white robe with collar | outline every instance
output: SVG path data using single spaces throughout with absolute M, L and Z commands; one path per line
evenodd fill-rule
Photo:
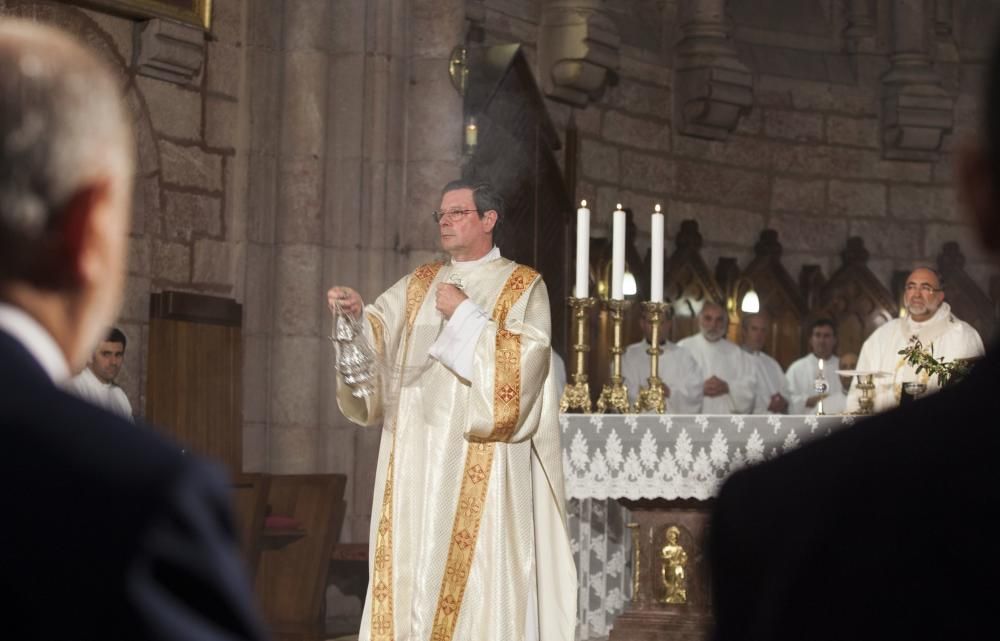
M 818 406 L 806 407 L 806 400 L 815 394 L 815 382 L 819 373 L 819 358 L 811 353 L 791 363 L 786 373 L 786 377 L 791 394 L 789 414 L 816 414 Z M 823 361 L 824 377 L 829 386 L 827 399 L 824 399 L 824 413 L 838 413 L 842 411 L 842 407 L 834 412 L 828 401 L 833 397 L 844 393 L 839 377 L 836 372 L 840 368 L 839 357 L 834 354 Z
M 985 352 L 982 341 L 977 331 L 971 325 L 954 317 L 948 304 L 944 302 L 930 319 L 921 323 L 907 317 L 893 319 L 874 331 L 863 345 L 858 360 L 858 371 L 885 371 L 888 375 L 875 379 L 875 411 L 880 412 L 893 408 L 899 404 L 902 384 L 906 382 L 925 382 L 929 394 L 941 388 L 936 377 L 928 377 L 926 372 L 916 373 L 913 367 L 904 362 L 904 357 L 898 353 L 908 345 L 911 336 L 918 335 L 925 349 L 932 347 L 935 358 L 948 361 L 981 357 Z M 860 393 L 855 379 L 848 394 L 847 408 L 851 411 L 857 410 Z
M 752 360 L 740 347 L 724 338 L 714 342 L 708 342 L 700 333 L 681 340 L 678 345 L 688 350 L 699 365 L 705 380 L 713 376 L 725 381 L 729 387 L 729 393 L 712 398 L 704 395 L 702 403 L 702 414 L 749 414 L 753 411 L 756 387 L 756 369 Z
M 687 350 L 667 340 L 662 347 L 664 351 L 660 356 L 658 364 L 660 378 L 670 390 L 670 395 L 666 400 L 666 414 L 700 414 L 702 405 L 704 377 L 696 360 Z M 622 373 L 630 401 L 634 403 L 638 397 L 640 387 L 646 387 L 650 371 L 649 343 L 644 340 L 628 346 L 622 358 Z
M 104 383 L 91 371 L 89 367 L 85 367 L 81 373 L 71 379 L 67 384 L 67 391 L 93 404 L 133 420 L 132 409 L 129 401 L 123 390 L 117 385 L 113 383 Z

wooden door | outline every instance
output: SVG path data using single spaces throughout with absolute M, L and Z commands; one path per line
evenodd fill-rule
M 241 306 L 230 299 L 176 292 L 161 292 L 151 296 L 147 385 L 147 420 L 194 453 L 220 461 L 233 475 L 242 472 L 241 368 Z

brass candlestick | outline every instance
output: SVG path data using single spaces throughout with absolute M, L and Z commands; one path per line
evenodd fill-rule
M 647 351 L 650 356 L 650 375 L 647 380 L 648 386 L 641 387 L 635 405 L 635 412 L 665 414 L 666 406 L 662 381 L 658 376 L 659 368 L 659 357 L 664 352 L 660 344 L 660 323 L 669 304 L 662 302 L 645 301 L 641 303 L 646 318 L 651 328 L 651 344 Z
M 574 371 L 571 376 L 572 382 L 565 387 L 560 403 L 560 412 L 564 413 L 574 410 L 584 413 L 592 413 L 592 403 L 589 390 L 588 377 L 586 373 L 586 354 L 591 350 L 587 340 L 587 330 L 588 311 L 595 302 L 595 298 L 581 298 L 569 297 L 568 302 L 573 311 L 573 316 L 576 321 L 576 332 L 575 343 L 572 348 L 574 353 Z
M 629 413 L 630 407 L 627 391 L 623 383 L 623 378 L 621 374 L 621 357 L 624 352 L 622 344 L 622 326 L 624 310 L 630 305 L 630 301 L 612 299 L 604 301 L 605 306 L 610 312 L 613 324 L 613 343 L 609 350 L 612 357 L 612 365 L 610 382 L 604 386 L 596 406 L 597 413 L 604 413 L 608 411 L 624 414 Z

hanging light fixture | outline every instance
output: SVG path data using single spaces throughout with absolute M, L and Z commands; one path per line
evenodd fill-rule
M 760 303 L 758 295 L 751 286 L 741 299 L 740 310 L 745 313 L 757 314 L 760 310 Z

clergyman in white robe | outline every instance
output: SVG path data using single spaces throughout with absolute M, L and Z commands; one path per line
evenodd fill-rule
M 899 352 L 909 345 L 910 336 L 917 336 L 926 350 L 932 345 L 935 358 L 947 361 L 982 357 L 985 350 L 978 332 L 970 325 L 954 316 L 948 303 L 942 302 L 931 318 L 920 323 L 907 316 L 891 320 L 874 331 L 862 346 L 858 361 L 858 370 L 886 372 L 886 376 L 875 378 L 875 411 L 880 412 L 897 406 L 900 400 L 902 384 L 906 382 L 921 382 L 927 385 L 926 393 L 937 391 L 940 387 L 936 376 L 928 376 L 926 372 L 916 373 L 915 368 L 906 362 Z M 847 406 L 850 411 L 857 411 L 860 394 L 855 379 L 848 394 Z
M 669 390 L 669 395 L 665 400 L 667 414 L 701 414 L 704 377 L 696 360 L 687 350 L 667 340 L 661 347 L 664 351 L 659 355 L 658 368 L 658 376 Z M 633 403 L 637 400 L 640 387 L 647 387 L 650 368 L 649 342 L 644 340 L 628 346 L 622 358 L 622 373 L 629 397 Z
M 815 414 L 818 410 L 817 406 L 807 407 L 807 400 L 816 395 L 815 388 L 815 383 L 819 373 L 819 367 L 820 359 L 813 352 L 791 363 L 786 373 L 786 377 L 791 393 L 790 414 Z M 841 385 L 840 377 L 836 373 L 840 366 L 839 356 L 831 354 L 828 358 L 822 359 L 823 365 L 823 376 L 828 386 L 828 398 L 823 399 L 823 411 L 830 414 L 843 412 L 843 403 L 831 398 L 845 393 Z M 834 410 L 835 405 L 841 405 L 840 409 Z
M 678 341 L 679 346 L 686 349 L 694 358 L 705 377 L 715 376 L 727 382 L 729 389 L 728 393 L 714 397 L 704 396 L 702 402 L 702 414 L 747 414 L 752 413 L 756 396 L 756 371 L 752 360 L 740 347 L 724 338 L 710 343 L 701 333 Z
M 363 311 L 362 328 L 384 365 L 377 395 L 359 400 L 339 376 L 337 400 L 344 415 L 360 425 L 383 425 L 375 485 L 370 541 L 370 579 L 359 639 L 410 639 L 416 641 L 492 639 L 570 641 L 575 627 L 577 582 L 566 526 L 556 383 L 550 372 L 550 311 L 545 284 L 536 272 L 501 257 L 496 248 L 477 261 L 426 264 L 396 283 Z M 435 306 L 434 290 L 441 283 L 456 283 L 468 297 L 446 322 Z

